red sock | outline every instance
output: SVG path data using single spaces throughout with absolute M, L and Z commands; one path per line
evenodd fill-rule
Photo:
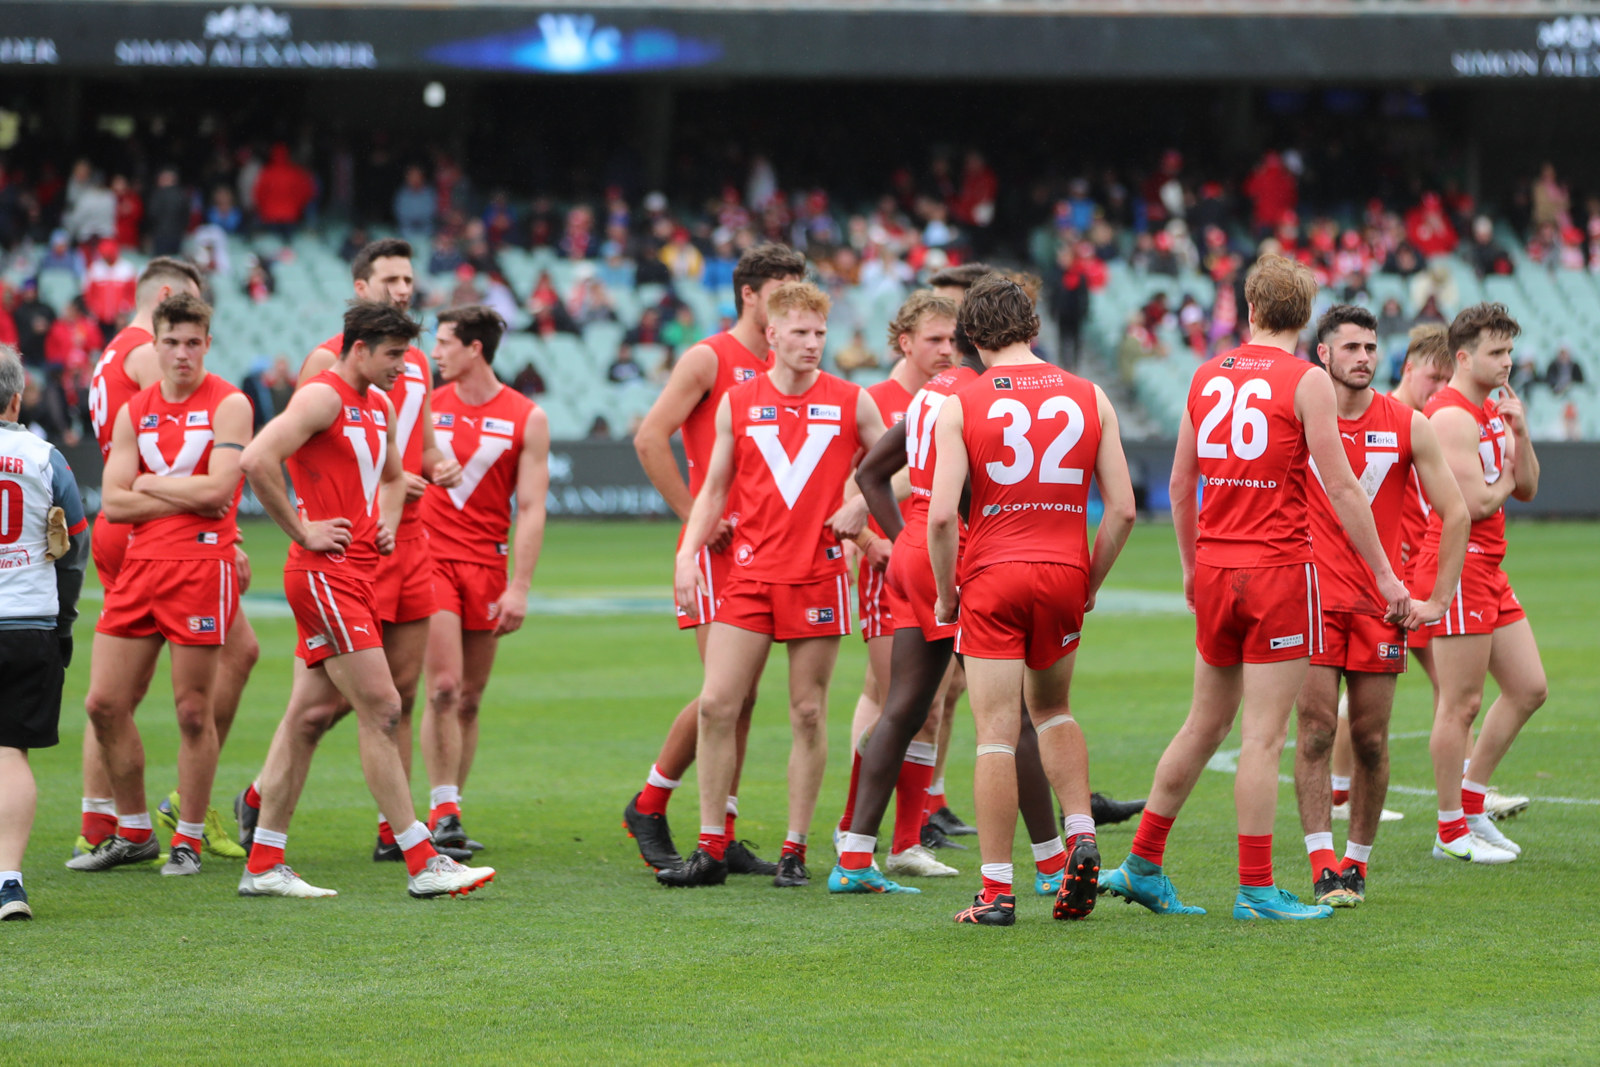
M 403 854 L 409 873 L 414 876 L 420 873 L 431 859 L 438 854 L 429 839 L 425 839 L 410 849 L 404 850 Z
M 150 839 L 153 831 L 149 828 L 133 828 L 118 825 L 117 834 L 134 843 L 142 843 Z
M 896 786 L 896 811 L 891 852 L 898 854 L 920 844 L 922 827 L 926 812 L 926 790 L 931 781 L 934 768 L 929 765 L 906 760 L 902 764 Z
M 715 834 L 709 834 L 702 832 L 699 838 L 698 847 L 703 850 L 714 859 L 720 861 L 724 859 L 728 841 L 727 837 Z
M 1462 792 L 1462 808 L 1466 816 L 1483 815 L 1485 810 L 1485 792 L 1467 788 L 1464 784 Z
M 1069 856 L 1074 848 L 1077 841 L 1083 838 L 1088 838 L 1091 842 L 1096 840 L 1096 835 L 1092 832 L 1071 835 L 1064 840 L 1064 856 Z
M 665 813 L 673 792 L 672 790 L 656 786 L 647 782 L 636 801 L 636 808 L 640 813 L 648 815 Z
M 1131 853 L 1157 866 L 1163 865 L 1165 845 L 1175 818 L 1160 815 L 1146 808 L 1142 814 L 1130 849 Z
M 1341 874 L 1352 867 L 1356 868 L 1363 879 L 1367 878 L 1367 863 L 1355 860 L 1347 855 L 1340 861 L 1339 871 Z
M 1065 866 L 1071 847 L 1069 843 L 1064 851 L 1044 860 L 1036 861 L 1036 868 L 1040 874 L 1053 875 L 1061 871 Z
M 270 870 L 275 866 L 284 862 L 284 848 L 265 845 L 258 839 L 253 842 L 250 855 L 247 864 L 247 870 L 253 874 L 260 874 Z
M 1273 886 L 1272 835 L 1247 835 L 1239 834 L 1238 838 L 1240 886 L 1268 887 Z M 1327 854 L 1332 858 L 1332 851 Z
M 786 838 L 782 850 L 781 855 L 796 855 L 803 864 L 806 859 L 806 852 L 807 848 L 806 844 L 796 842 Z
M 725 819 L 723 837 L 726 843 L 735 840 L 734 833 L 737 815 L 731 812 L 726 814 Z
M 386 845 L 391 845 L 396 844 L 396 839 L 389 823 L 385 820 L 381 820 L 379 824 L 378 835 L 380 842 Z
M 1348 801 L 1350 793 L 1346 790 L 1336 789 L 1332 791 L 1332 804 L 1336 806 L 1344 804 Z
M 930 787 L 927 797 L 926 810 L 927 816 L 947 806 L 946 796 L 941 781 L 936 784 L 938 791 L 933 791 L 934 787 Z
M 837 828 L 842 833 L 851 832 L 853 816 L 859 781 L 861 762 L 859 747 L 853 755 L 851 771 L 846 803 Z
M 253 808 L 259 808 L 261 805 L 261 796 L 255 783 L 252 783 L 247 789 L 245 795 L 245 801 L 247 805 Z
M 1012 884 L 993 880 L 987 877 L 982 878 L 982 899 L 984 903 L 992 903 L 999 895 L 1012 895 Z
M 198 854 L 202 851 L 203 845 L 202 841 L 192 838 L 187 837 L 181 834 L 175 833 L 171 841 L 170 847 L 174 849 L 180 845 L 186 845 Z
M 92 845 L 98 845 L 106 838 L 117 832 L 117 821 L 114 815 L 92 812 L 87 812 L 82 814 L 82 836 Z
M 430 809 L 427 825 L 430 831 L 436 829 L 438 820 L 446 815 L 460 815 L 460 809 L 458 804 L 454 802 L 444 802 Z
M 1442 819 L 1438 823 L 1438 833 L 1440 840 L 1446 843 L 1451 843 L 1467 835 L 1469 831 L 1465 815 L 1448 821 Z
M 1338 862 L 1338 857 L 1332 849 L 1319 849 L 1309 854 L 1309 860 L 1314 881 L 1321 876 L 1323 870 L 1328 869 L 1336 872 L 1343 871 Z
M 848 870 L 857 871 L 864 870 L 872 865 L 872 856 L 871 852 L 842 852 L 840 856 L 840 866 Z

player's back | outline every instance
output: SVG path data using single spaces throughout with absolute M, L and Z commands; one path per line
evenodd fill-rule
M 217 375 L 208 373 L 194 393 L 181 402 L 169 402 L 163 397 L 160 382 L 136 393 L 126 404 L 136 434 L 140 472 L 169 477 L 185 477 L 208 473 L 214 446 L 214 425 L 218 405 L 241 391 Z M 233 559 L 233 546 L 238 538 L 237 509 L 242 490 L 241 478 L 227 515 L 217 518 L 185 511 L 134 525 L 125 558 L 149 560 Z
M 1412 409 L 1382 394 L 1374 394 L 1371 404 L 1359 419 L 1337 421 L 1345 455 L 1369 501 L 1382 545 L 1396 574 L 1405 573 L 1400 559 L 1404 512 L 1413 491 L 1411 436 Z M 1377 593 L 1376 579 L 1351 542 L 1322 485 L 1321 472 L 1311 463 L 1315 484 L 1309 491 L 1309 512 L 1319 589 L 1324 610 L 1382 615 L 1386 606 Z
M 1222 568 L 1261 568 L 1301 564 L 1311 561 L 1306 481 L 1309 456 L 1302 425 L 1295 411 L 1295 389 L 1312 366 L 1273 346 L 1246 345 L 1203 363 L 1192 380 L 1186 407 L 1194 429 L 1197 460 L 1202 480 L 1202 502 L 1198 519 L 1196 563 Z
M 414 345 L 406 350 L 404 370 L 387 392 L 395 417 L 395 444 L 405 471 L 419 475 L 422 470 L 423 435 L 420 425 L 421 412 L 433 389 L 431 365 L 425 353 Z M 409 536 L 420 535 L 421 526 L 417 524 L 422 516 L 422 504 L 419 498 L 405 502 L 401 518 L 402 529 Z M 343 344 L 343 333 L 330 338 L 318 346 L 339 355 Z
M 963 417 L 963 438 L 968 454 L 971 491 L 962 573 L 963 579 L 992 564 L 1007 562 L 1058 563 L 1087 569 L 1086 505 L 1101 436 L 1097 394 L 1093 384 L 1045 362 L 992 367 L 957 394 Z
M 732 548 L 736 576 L 773 584 L 807 584 L 845 573 L 843 547 L 825 523 L 841 504 L 843 488 L 861 444 L 856 417 L 861 388 L 824 372 L 806 392 L 794 396 L 780 392 L 765 373 L 728 392 L 734 440 L 734 477 L 730 498 L 739 501 Z
M 153 341 L 153 336 L 142 328 L 130 326 L 118 332 L 107 345 L 92 371 L 89 395 L 90 417 L 103 458 L 109 457 L 116 415 L 141 388 L 127 372 L 126 359 L 132 351 Z
M 301 519 L 314 522 L 340 517 L 350 520 L 351 541 L 345 552 L 313 553 L 296 544 L 291 544 L 285 570 L 338 570 L 368 581 L 379 557 L 375 540 L 379 512 L 375 497 L 387 454 L 387 406 L 380 391 L 371 388 L 361 395 L 333 370 L 325 371 L 302 384 L 301 389 L 318 383 L 335 389 L 341 406 L 334 424 L 315 434 L 286 460 Z
M 448 490 L 431 484 L 424 495 L 423 517 L 437 557 L 502 566 L 507 554 L 511 512 L 510 500 L 515 491 L 527 419 L 535 404 L 504 384 L 490 401 L 474 407 L 462 401 L 453 382 L 436 391 L 433 400 L 434 434 L 440 448 L 460 462 L 463 472 L 461 484 Z
M 964 365 L 959 365 L 931 378 L 908 403 L 905 414 L 907 465 L 910 493 L 903 510 L 906 524 L 898 544 L 919 548 L 925 547 L 928 509 L 937 457 L 935 430 L 938 413 L 945 402 L 978 377 L 978 372 Z
M 1447 386 L 1439 391 L 1426 405 L 1424 414 L 1431 419 L 1439 411 L 1446 408 L 1460 408 L 1472 415 L 1478 427 L 1478 453 L 1486 484 L 1496 484 L 1505 469 L 1506 449 L 1506 428 L 1493 399 L 1486 399 L 1481 406 L 1475 404 L 1457 389 Z M 1472 522 L 1469 530 L 1468 551 L 1496 561 L 1503 560 L 1506 551 L 1504 507 L 1489 516 Z M 1423 550 L 1437 555 L 1442 531 L 1442 521 L 1434 512 L 1430 517 Z
M 755 378 L 771 368 L 770 352 L 758 354 L 749 350 L 728 331 L 707 337 L 701 343 L 711 348 L 717 358 L 717 370 L 712 386 L 680 426 L 688 467 L 690 493 L 698 496 L 716 437 L 715 414 L 722 397 L 731 389 Z

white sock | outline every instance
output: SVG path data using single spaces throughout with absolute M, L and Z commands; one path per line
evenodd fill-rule
M 937 748 L 935 743 L 913 741 L 908 744 L 905 762 L 926 766 L 936 766 Z
M 1462 819 L 1465 817 L 1464 809 L 1455 809 L 1450 811 L 1442 810 L 1438 811 L 1438 819 L 1440 823 L 1447 823 Z
M 718 824 L 713 826 L 702 825 L 699 831 L 701 837 L 720 837 L 724 835 L 725 831 L 725 824 Z
M 281 850 L 286 848 L 287 836 L 286 832 L 277 832 L 258 827 L 253 836 L 253 843 L 268 847 L 274 847 Z
M 91 813 L 100 814 L 115 817 L 116 813 L 113 798 L 99 798 L 83 797 L 82 802 L 82 812 L 86 814 Z
M 981 865 L 980 872 L 982 877 L 990 881 L 998 882 L 1008 885 L 1014 884 L 1014 867 L 1012 863 L 998 863 L 990 864 L 986 863 Z
M 1068 839 L 1085 834 L 1093 835 L 1095 831 L 1095 826 L 1092 816 L 1087 814 L 1069 814 L 1065 816 L 1064 835 Z
M 728 815 L 738 816 L 738 799 L 735 795 L 730 795 L 727 800 L 725 811 Z
M 660 773 L 656 765 L 652 764 L 647 780 L 648 785 L 667 790 L 674 790 L 682 785 L 682 780 L 670 780 Z
M 204 823 L 191 823 L 178 820 L 176 834 L 197 841 L 202 841 L 204 832 Z
M 1354 861 L 1362 863 L 1367 863 L 1374 845 L 1368 844 L 1359 844 L 1348 840 L 1345 852 L 1345 857 Z
M 1320 850 L 1333 851 L 1334 845 L 1332 832 L 1320 832 L 1305 835 L 1304 842 L 1308 855 Z
M 805 846 L 808 838 L 808 833 L 790 830 L 786 834 L 785 843 L 800 846 Z
M 445 785 L 432 788 L 430 793 L 431 805 L 436 808 L 445 803 L 456 803 L 459 807 L 460 795 L 458 787 L 454 785 Z
M 1469 757 L 1463 760 L 1463 777 L 1467 773 L 1470 767 L 1471 760 L 1469 755 Z
M 874 851 L 877 837 L 873 836 L 851 833 L 845 833 L 840 836 L 839 850 L 841 854 L 847 852 L 857 852 L 870 854 Z
M 11 882 L 16 882 L 20 887 L 22 884 L 22 873 L 19 871 L 0 871 L 0 887 Z
M 140 829 L 149 830 L 153 828 L 150 814 L 146 811 L 135 814 L 118 816 L 118 828 Z
M 945 780 L 943 776 L 939 776 L 927 789 L 927 793 L 931 795 L 942 795 L 945 791 Z
M 1349 791 L 1351 786 L 1351 778 L 1347 776 L 1330 775 L 1331 789 L 1338 791 Z
M 408 851 L 430 839 L 430 833 L 425 823 L 415 820 L 406 830 L 396 835 L 396 840 L 403 851 Z
M 1065 852 L 1065 845 L 1062 837 L 1058 836 L 1048 841 L 1040 843 L 1032 843 L 1031 847 L 1035 863 L 1041 863 Z
M 1471 792 L 1479 794 L 1486 794 L 1488 787 L 1479 783 L 1464 779 L 1462 783 L 1462 788 L 1464 792 Z

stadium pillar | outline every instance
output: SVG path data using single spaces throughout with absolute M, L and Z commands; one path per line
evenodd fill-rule
M 646 187 L 651 190 L 660 189 L 665 182 L 671 147 L 675 91 L 669 84 L 657 81 L 643 81 L 638 86 L 637 141 L 643 162 Z

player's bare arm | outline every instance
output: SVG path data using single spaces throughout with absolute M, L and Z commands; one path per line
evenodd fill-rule
M 516 525 L 512 541 L 513 572 L 507 589 L 500 599 L 496 635 L 513 633 L 521 627 L 526 615 L 528 593 L 541 550 L 546 518 L 546 499 L 549 481 L 548 465 L 549 443 L 548 416 L 538 407 L 529 412 L 524 426 L 523 447 L 518 460 L 516 496 Z
M 866 500 L 858 491 L 853 493 L 854 480 L 846 482 L 843 504 L 829 519 L 827 524 L 840 539 L 857 539 L 865 528 L 869 512 Z M 857 430 L 864 450 L 870 451 L 885 431 L 882 415 L 869 393 L 860 388 L 856 408 Z
M 1511 497 L 1524 502 L 1532 501 L 1537 493 L 1539 477 L 1539 463 L 1529 435 L 1523 403 L 1508 383 L 1503 386 L 1506 396 L 1497 405 L 1500 416 L 1511 433 L 1508 451 L 1511 461 L 1510 465 L 1514 480 Z
M 867 452 L 858 467 L 854 480 L 873 517 L 891 542 L 897 539 L 905 525 L 898 505 L 900 498 L 895 481 L 896 476 L 907 470 L 905 423 L 901 423 L 889 428 Z M 905 484 L 909 495 L 909 479 Z
M 715 418 L 716 436 L 703 485 L 689 512 L 681 544 L 675 563 L 674 589 L 678 606 L 692 618 L 698 619 L 697 594 L 706 593 L 705 579 L 694 557 L 717 534 L 722 523 L 733 475 L 734 443 L 730 400 L 725 394 L 719 402 Z
M 1104 514 L 1098 528 L 1091 555 L 1085 611 L 1092 611 L 1098 591 L 1123 548 L 1137 518 L 1136 500 L 1120 438 L 1119 424 L 1114 408 L 1099 386 L 1094 386 L 1101 428 L 1100 442 L 1096 457 L 1095 474 L 1104 506 Z
M 107 458 L 102 477 L 102 506 L 105 517 L 111 522 L 140 523 L 181 513 L 184 509 L 147 493 L 137 491 L 134 487 L 139 471 L 137 442 L 130 415 L 125 404 L 117 413 L 113 425 L 112 449 Z
M 641 465 L 652 484 L 682 521 L 687 522 L 695 501 L 671 448 L 671 438 L 716 384 L 717 356 L 710 346 L 702 343 L 690 347 L 674 366 L 667 383 L 636 431 L 634 443 Z
M 438 447 L 434 432 L 430 392 L 419 415 L 420 427 L 423 434 L 423 445 L 421 457 L 422 477 L 422 488 L 413 494 L 408 480 L 407 500 L 411 500 L 421 496 L 429 482 L 446 489 L 454 488 L 462 482 L 463 469 L 453 455 L 448 454 Z
M 235 393 L 226 397 L 218 404 L 213 420 L 213 444 L 206 473 L 179 477 L 146 473 L 139 475 L 133 485 L 134 490 L 153 496 L 187 512 L 212 517 L 225 516 L 230 509 L 241 478 L 239 460 L 252 435 L 252 411 L 249 400 L 242 394 Z
M 375 537 L 378 550 L 382 555 L 392 554 L 404 504 L 409 496 L 409 482 L 396 441 L 396 414 L 386 395 L 383 400 L 386 413 L 386 438 L 385 461 L 377 493 L 380 516 Z
M 303 362 L 297 377 L 297 389 L 307 383 L 317 375 L 333 367 L 338 359 L 338 353 L 323 347 L 317 347 Z
M 1486 482 L 1483 463 L 1479 453 L 1479 425 L 1470 413 L 1458 407 L 1446 406 L 1436 411 L 1429 420 L 1446 464 L 1452 473 L 1465 503 L 1470 520 L 1475 522 L 1491 517 L 1502 508 L 1506 499 L 1512 495 L 1516 480 L 1515 463 L 1511 469 L 1503 469 L 1494 482 Z
M 1198 511 L 1196 497 L 1200 477 L 1195 432 L 1189 415 L 1186 409 L 1181 417 L 1173 468 L 1169 482 L 1169 497 L 1183 579 L 1185 601 L 1191 614 L 1195 613 L 1194 593 Z
M 1435 584 L 1427 601 L 1414 605 L 1414 620 L 1421 625 L 1431 624 L 1442 617 L 1454 595 L 1464 561 L 1470 526 L 1465 502 L 1428 419 L 1419 412 L 1413 412 L 1411 429 L 1412 461 L 1423 490 L 1442 523 L 1439 550 L 1439 565 Z
M 340 399 L 334 388 L 324 383 L 313 383 L 295 392 L 283 413 L 270 421 L 241 453 L 240 466 L 258 500 L 269 515 L 296 543 L 313 552 L 342 551 L 350 545 L 350 520 L 343 517 L 317 521 L 302 521 L 288 496 L 282 463 L 316 434 L 332 426 L 341 413 Z
M 130 350 L 123 358 L 124 371 L 141 389 L 146 388 L 160 380 L 161 374 L 154 343 L 147 342 Z
M 1394 573 L 1377 532 L 1369 503 L 1344 453 L 1337 426 L 1337 404 L 1331 378 L 1321 368 L 1314 368 L 1303 375 L 1295 391 L 1295 413 L 1301 422 L 1310 454 L 1319 471 L 1328 497 L 1354 547 L 1376 576 L 1379 592 L 1388 606 L 1387 619 L 1403 623 L 1411 613 L 1411 599 L 1407 588 Z
M 937 448 L 937 460 L 930 500 L 927 535 L 929 553 L 937 591 L 934 619 L 941 624 L 954 623 L 959 609 L 959 592 L 956 585 L 956 576 L 961 500 L 967 485 L 969 463 L 963 435 L 964 421 L 961 403 L 946 403 L 940 408 L 935 428 Z

